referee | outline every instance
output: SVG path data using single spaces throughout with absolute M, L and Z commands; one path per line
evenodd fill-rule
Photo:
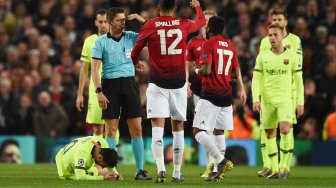
M 145 170 L 143 170 L 144 157 L 144 146 L 142 136 L 141 120 L 142 114 L 138 85 L 134 78 L 135 73 L 134 66 L 130 57 L 132 49 L 138 37 L 138 33 L 136 33 L 129 31 L 124 32 L 126 17 L 122 8 L 113 7 L 108 10 L 107 15 L 107 20 L 110 25 L 110 31 L 97 39 L 92 50 L 92 62 L 91 69 L 99 104 L 102 109 L 102 119 L 104 119 L 106 123 L 106 139 L 110 147 L 115 149 L 116 145 L 115 136 L 118 128 L 120 112 L 126 118 L 130 133 L 133 152 L 135 156 L 137 172 L 135 178 L 137 180 L 150 180 Z M 99 76 L 99 68 L 102 63 L 102 78 L 100 83 Z M 141 69 L 143 65 L 138 65 L 137 69 Z

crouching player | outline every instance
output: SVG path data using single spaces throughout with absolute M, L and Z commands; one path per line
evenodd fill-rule
M 124 178 L 112 169 L 117 164 L 118 156 L 116 151 L 110 148 L 104 138 L 100 137 L 89 136 L 75 139 L 60 149 L 55 158 L 59 177 L 60 179 L 83 180 L 121 180 Z

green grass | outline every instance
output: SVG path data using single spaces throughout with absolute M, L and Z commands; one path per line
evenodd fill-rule
M 124 181 L 82 181 L 60 180 L 58 179 L 56 171 L 56 166 L 52 164 L 22 165 L 14 165 L 0 164 L 0 187 L 43 187 L 47 188 L 54 187 L 116 187 L 140 187 L 144 188 L 151 187 L 205 187 L 265 187 L 269 188 L 280 187 L 293 187 L 297 188 L 302 187 L 336 187 L 336 167 L 296 167 L 292 168 L 290 179 L 270 180 L 256 177 L 259 167 L 234 166 L 236 167 L 226 175 L 225 179 L 220 182 L 206 182 L 201 179 L 199 175 L 204 169 L 203 167 L 193 166 L 190 165 L 181 167 L 186 180 L 182 183 L 171 183 L 171 175 L 172 169 L 170 165 L 168 168 L 168 178 L 166 183 L 162 184 L 157 184 L 152 181 L 135 181 L 134 176 L 135 166 L 119 166 L 118 169 L 120 173 L 124 175 Z M 156 176 L 156 166 L 146 166 L 146 169 L 153 178 L 153 180 Z

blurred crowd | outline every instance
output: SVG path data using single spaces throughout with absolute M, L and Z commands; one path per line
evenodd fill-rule
M 79 60 L 84 38 L 96 32 L 94 24 L 95 13 L 98 9 L 119 6 L 126 8 L 126 14 L 138 13 L 147 19 L 155 18 L 158 14 L 157 7 L 157 0 L 36 0 L 0 0 L 0 134 L 51 136 L 51 137 L 89 134 L 89 129 L 84 126 L 85 114 L 77 111 L 75 105 L 79 73 L 81 64 Z M 238 134 L 230 134 L 231 138 L 244 138 L 239 133 L 245 131 L 249 133 L 244 136 L 254 138 L 253 133 L 259 120 L 258 115 L 251 111 L 252 102 L 250 88 L 254 65 L 261 39 L 266 35 L 266 27 L 269 22 L 269 11 L 274 8 L 286 10 L 288 14 L 288 31 L 298 35 L 302 42 L 304 58 L 305 113 L 295 128 L 296 137 L 306 139 L 322 139 L 322 131 L 328 115 L 336 111 L 336 1 L 329 0 L 204 0 L 201 3 L 203 10 L 208 9 L 215 11 L 226 20 L 226 34 L 231 40 L 236 48 L 249 100 L 247 106 L 240 106 L 234 99 L 235 123 L 240 124 Z M 177 0 L 178 4 L 176 16 L 184 18 L 195 19 L 195 12 L 189 5 L 189 1 Z M 148 81 L 149 65 L 144 72 L 135 76 L 140 85 L 141 101 L 145 110 L 146 98 L 145 94 Z M 188 117 L 185 134 L 190 136 L 193 113 L 193 106 L 191 102 L 188 109 Z M 136 21 L 127 21 L 125 29 L 140 32 L 141 24 Z M 149 120 L 143 120 L 144 136 L 149 136 L 151 128 Z M 143 62 L 148 62 L 148 55 L 145 50 L 142 56 Z M 189 38 L 199 34 L 194 32 Z M 234 79 L 232 85 L 237 86 Z M 121 131 L 122 135 L 128 134 Z

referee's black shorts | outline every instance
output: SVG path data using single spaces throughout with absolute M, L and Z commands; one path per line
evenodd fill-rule
M 106 79 L 102 79 L 102 88 L 103 94 L 108 98 L 109 102 L 106 109 L 102 111 L 102 119 L 118 119 L 121 113 L 127 119 L 134 118 L 142 116 L 142 111 L 138 84 L 133 77 L 123 77 L 125 78 Z

